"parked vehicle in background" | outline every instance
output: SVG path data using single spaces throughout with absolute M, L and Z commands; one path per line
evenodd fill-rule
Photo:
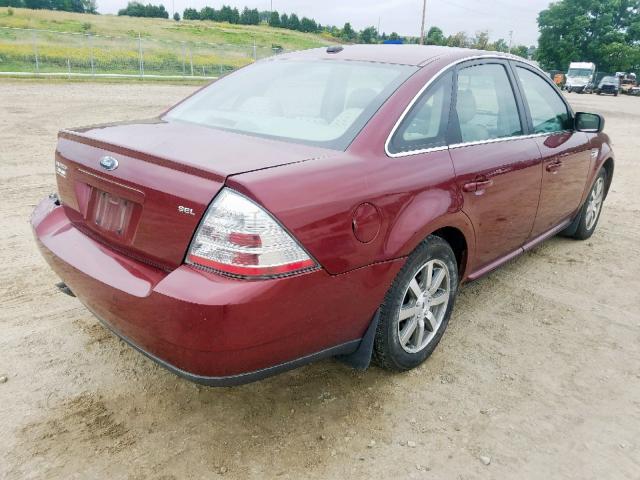
M 620 86 L 620 90 L 622 94 L 630 94 L 632 89 L 638 85 L 636 75 L 635 73 L 626 73 L 619 78 Z
M 599 83 L 595 91 L 599 95 L 604 94 L 608 94 L 618 96 L 620 88 L 620 82 L 618 78 L 611 76 L 605 76 Z
M 572 62 L 566 75 L 565 91 L 569 92 L 584 93 L 590 83 L 593 82 L 596 72 L 596 66 L 594 63 L 580 62 Z
M 550 77 L 558 88 L 564 88 L 564 87 L 566 83 L 566 77 L 564 73 L 563 72 L 555 71 L 551 71 L 552 75 Z
M 206 87 L 157 118 L 60 131 L 54 158 L 58 189 L 38 205 L 30 219 L 40 251 L 71 292 L 119 336 L 163 366 L 190 380 L 212 385 L 246 383 L 323 357 L 340 355 L 362 369 L 372 357 L 384 368 L 400 371 L 417 367 L 432 354 L 447 327 L 460 284 L 480 277 L 558 233 L 584 241 L 594 233 L 613 176 L 614 157 L 601 115 L 573 111 L 551 80 L 540 69 L 514 56 L 493 52 L 410 45 L 352 45 L 285 54 L 253 63 Z

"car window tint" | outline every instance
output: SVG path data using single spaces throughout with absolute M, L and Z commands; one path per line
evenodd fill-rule
M 318 65 L 311 64 L 306 70 L 287 75 L 267 84 L 264 93 L 260 97 L 269 99 L 273 104 L 277 105 L 278 113 L 286 117 L 303 118 L 317 118 L 322 116 L 322 101 L 329 82 L 330 70 Z M 316 91 L 317 95 L 308 95 L 309 89 Z M 232 102 L 238 102 L 237 96 Z
M 533 124 L 534 133 L 548 133 L 566 130 L 570 128 L 570 117 L 566 105 L 550 85 L 543 79 L 529 70 L 518 66 L 516 70 L 523 89 L 525 98 L 528 104 Z
M 397 153 L 432 148 L 446 145 L 446 134 L 451 95 L 453 74 L 449 72 L 442 77 L 423 94 L 414 105 L 394 135 L 389 146 L 390 153 Z
M 215 82 L 177 106 L 168 113 L 165 118 L 258 136 L 286 140 L 342 150 L 348 146 L 380 107 L 407 78 L 418 69 L 413 66 L 366 62 L 331 60 L 282 60 L 276 58 L 260 61 L 239 70 Z
M 523 133 L 515 97 L 505 67 L 498 64 L 484 64 L 465 68 L 459 71 L 458 77 L 456 109 L 462 141 L 466 143 L 516 136 Z

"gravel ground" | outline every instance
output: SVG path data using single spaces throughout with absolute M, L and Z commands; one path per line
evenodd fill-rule
M 79 302 L 54 290 L 57 279 L 37 253 L 27 220 L 36 201 L 56 188 L 52 162 L 58 128 L 150 116 L 188 94 L 194 87 L 174 86 L 0 81 L 0 183 L 3 201 L 0 205 L 0 302 L 0 478 L 217 478 L 374 478 L 526 478 L 640 479 L 640 112 L 640 98 L 570 95 L 576 110 L 603 112 L 618 157 L 614 182 L 596 234 L 586 243 L 556 237 L 487 277 L 463 288 L 447 333 L 433 357 L 416 371 L 393 375 L 375 368 L 358 373 L 335 361 L 325 361 L 254 384 L 216 390 L 191 384 L 161 369 L 107 332 Z

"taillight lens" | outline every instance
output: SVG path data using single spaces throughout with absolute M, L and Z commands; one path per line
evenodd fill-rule
M 223 188 L 211 204 L 194 237 L 187 256 L 187 263 L 210 268 L 228 274 L 246 277 L 267 277 L 287 275 L 316 267 L 316 263 L 292 237 L 275 220 L 269 213 L 249 199 L 228 188 Z

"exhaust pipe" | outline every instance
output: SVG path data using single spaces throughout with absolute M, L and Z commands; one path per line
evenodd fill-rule
M 61 292 L 67 295 L 75 298 L 76 296 L 68 286 L 64 282 L 60 282 L 55 285 L 58 289 Z

